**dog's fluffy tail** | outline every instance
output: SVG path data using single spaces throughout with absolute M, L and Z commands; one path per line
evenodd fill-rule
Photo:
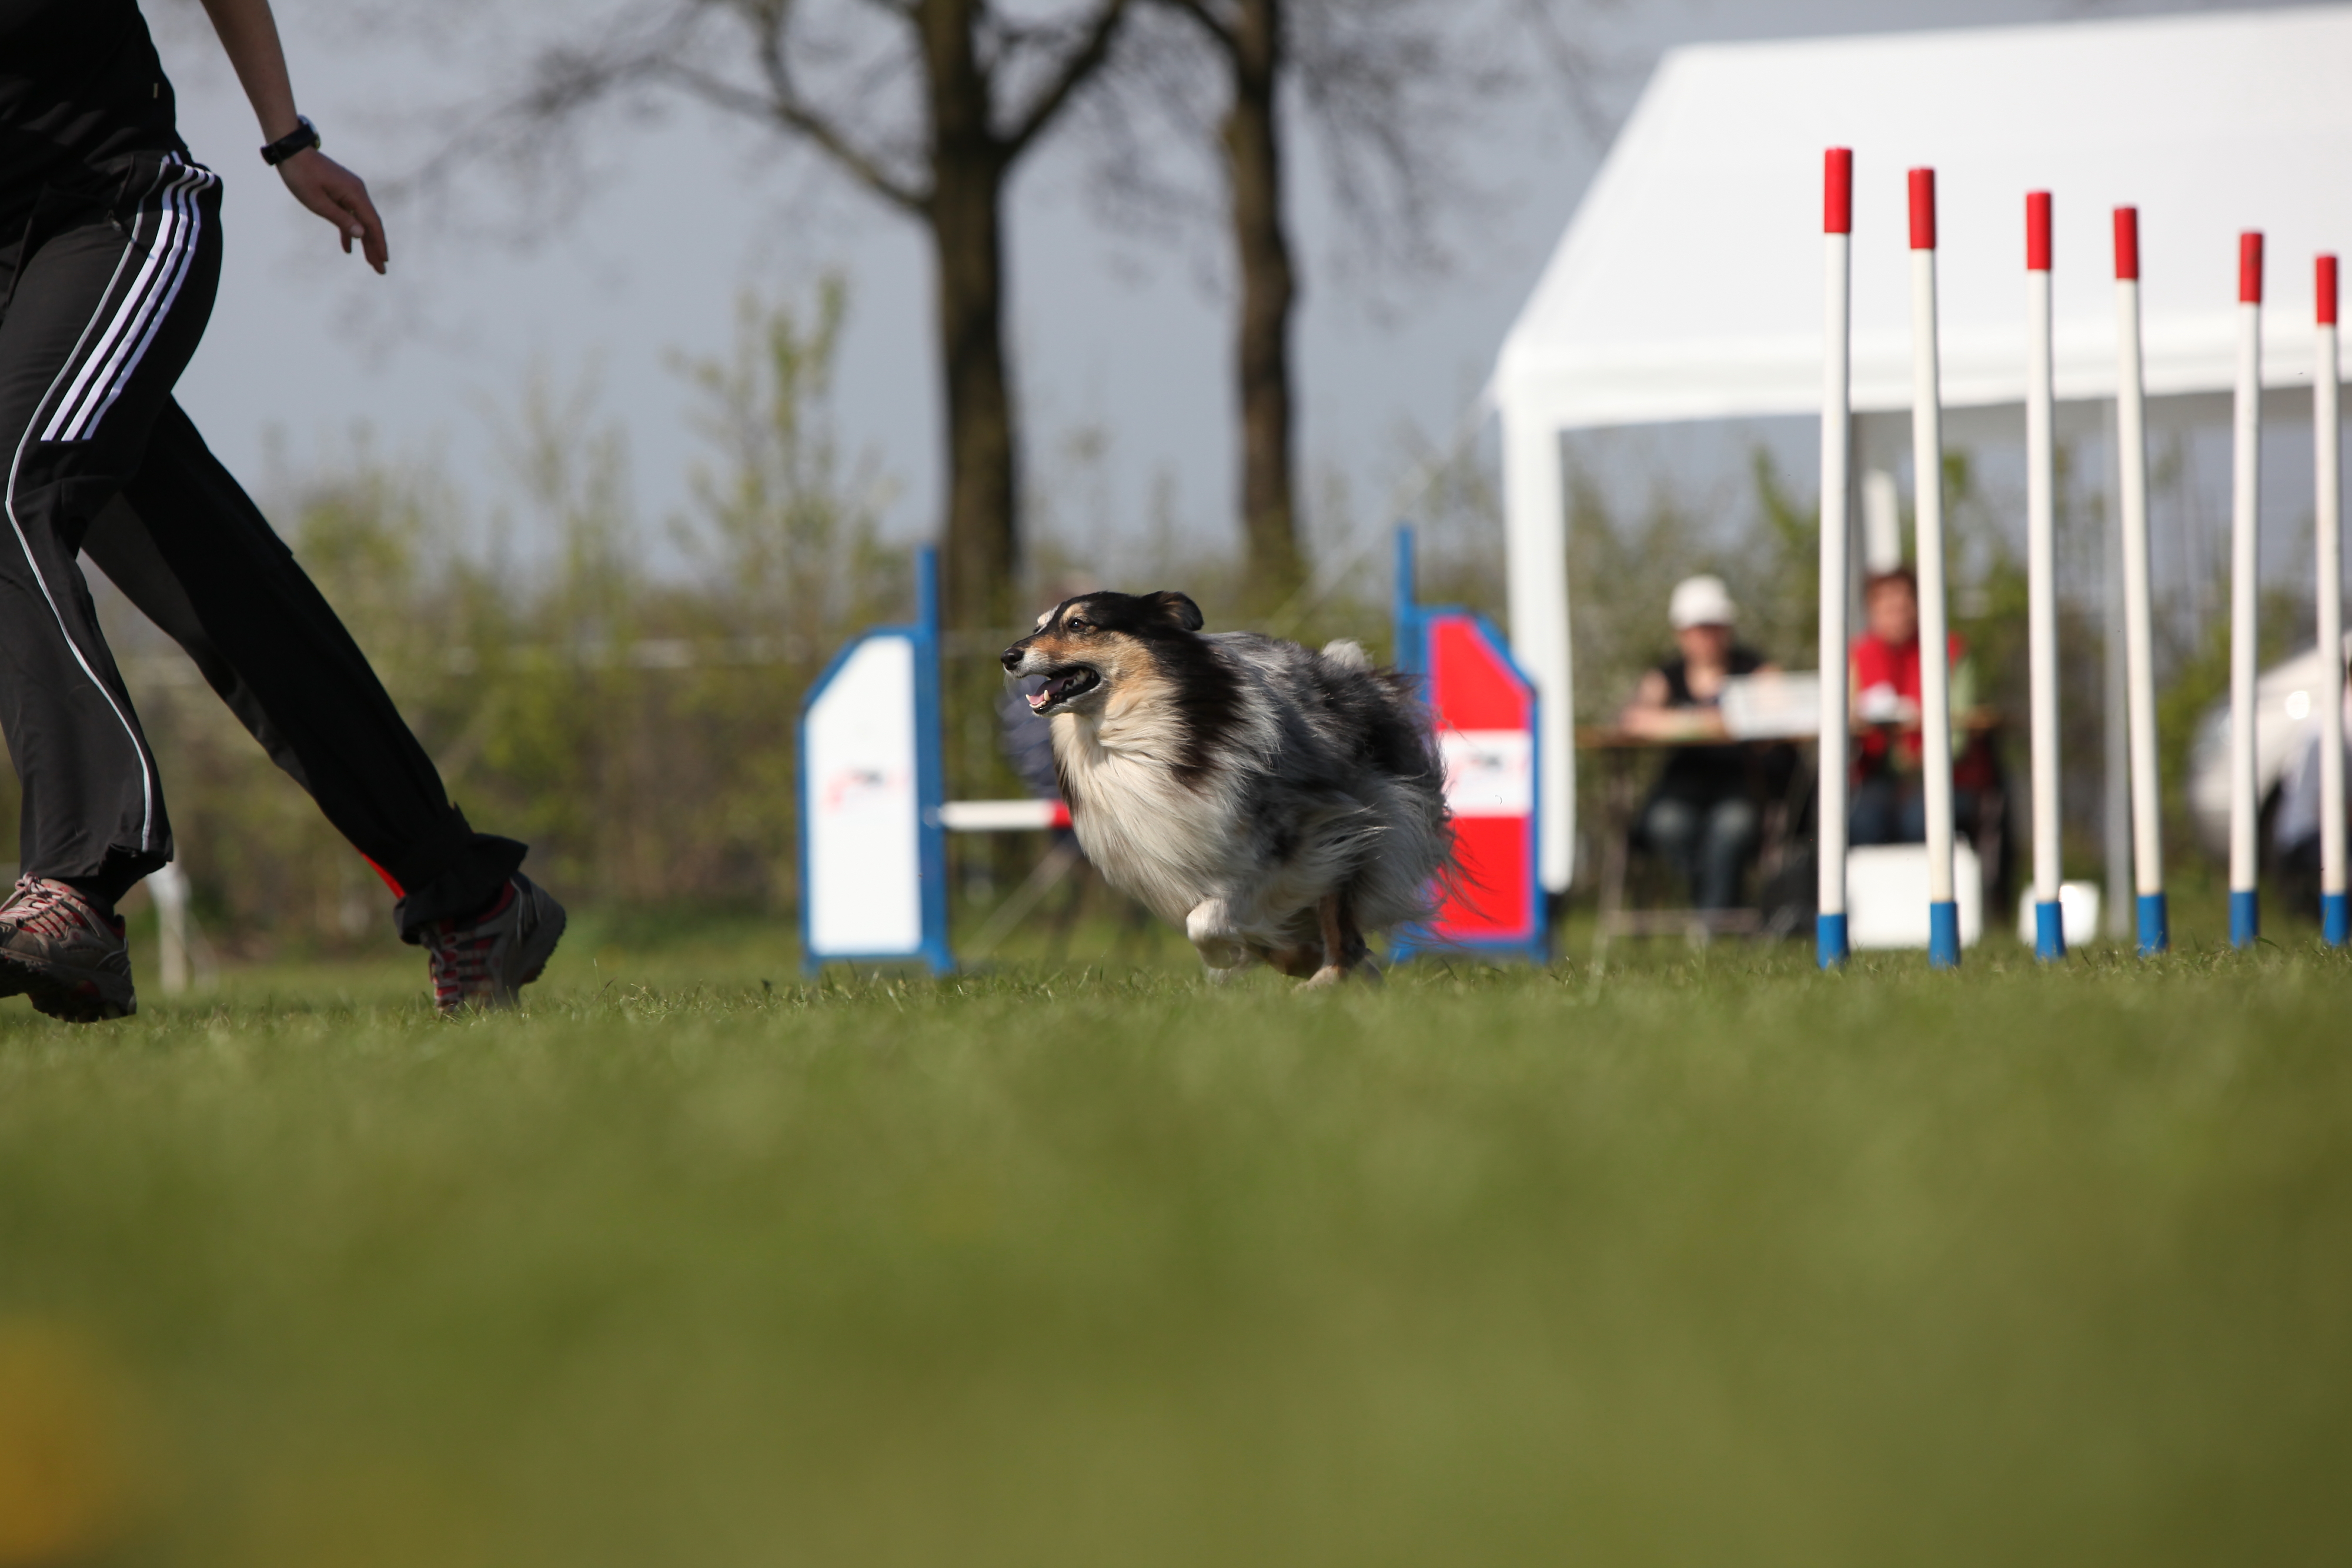
M 1370 671 L 1373 663 L 1361 644 L 1351 639 L 1337 639 L 1327 643 L 1321 651 L 1321 657 L 1338 669 L 1355 672 Z

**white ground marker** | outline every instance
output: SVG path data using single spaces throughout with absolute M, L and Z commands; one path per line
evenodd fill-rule
M 2261 339 L 2263 261 L 2262 233 L 2250 231 L 2240 235 L 2239 338 L 2233 417 L 2233 476 L 2231 538 L 2230 792 L 2230 928 L 2232 946 L 2250 946 L 2259 936 L 2259 785 L 2256 745 L 2258 660 Z
M 1850 321 L 1852 152 L 1833 147 L 1826 152 L 1824 169 L 1824 345 L 1821 451 L 1819 634 L 1820 716 L 1817 827 L 1818 892 L 1817 961 L 1825 969 L 1843 964 L 1849 954 L 1845 869 L 1847 839 L 1849 728 L 1847 664 L 1850 525 Z
M 2114 234 L 2118 362 L 2116 420 L 2119 513 L 2124 574 L 2128 742 L 2138 949 L 2144 957 L 2168 948 L 2168 913 L 2164 887 L 2155 693 L 2152 660 L 2147 454 L 2139 296 L 2139 250 L 2136 207 L 2115 208 Z
M 2314 390 L 2317 634 L 2323 658 L 2317 699 L 2320 705 L 2321 880 L 2323 936 L 2329 945 L 2343 945 L 2352 934 L 2352 907 L 2347 907 L 2343 693 L 2345 680 L 2342 579 L 2337 257 L 2322 254 L 2315 262 L 2316 360 Z
M 2066 956 L 2060 899 L 2063 872 L 2061 848 L 2057 633 L 2053 500 L 2054 466 L 2052 321 L 2052 198 L 2048 192 L 2033 192 L 2026 196 L 2029 350 L 2026 409 L 2031 772 L 2032 816 L 2035 950 L 2038 958 L 2052 962 Z
M 1918 589 L 1922 762 L 1929 899 L 1929 963 L 1934 968 L 1958 967 L 1960 951 L 1958 913 L 1954 888 L 1952 744 L 1942 492 L 1942 461 L 1937 298 L 1935 178 L 1932 168 L 1909 171 L 1909 217 L 1912 265 L 1916 562 Z

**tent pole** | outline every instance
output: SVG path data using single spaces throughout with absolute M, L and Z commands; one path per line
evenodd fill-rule
M 2315 263 L 2316 362 L 2314 387 L 2317 641 L 2323 655 L 2320 679 L 2321 889 L 2323 938 L 2331 945 L 2342 946 L 2352 934 L 2352 908 L 2347 908 L 2344 685 L 2345 676 L 2342 573 L 2339 379 L 2337 309 L 2337 257 L 2323 254 Z
M 2152 643 L 2147 447 L 2142 360 L 2137 209 L 2119 206 L 2114 213 L 2116 318 L 2118 354 L 2117 437 L 2134 862 L 2139 952 L 2146 957 L 2168 949 L 2168 912 L 2164 883 Z
M 1834 147 L 1826 152 L 1824 187 L 1824 344 L 1821 445 L 1819 628 L 1820 711 L 1817 827 L 1817 962 L 1824 970 L 1843 964 L 1850 954 L 1845 885 L 1850 753 L 1847 663 L 1849 580 L 1851 438 L 1850 378 L 1851 150 Z
M 1546 415 L 1506 400 L 1501 408 L 1511 652 L 1536 687 L 1538 704 L 1538 871 L 1543 886 L 1553 894 L 1566 892 L 1573 876 L 1575 842 L 1574 712 L 1562 465 L 1559 427 Z
M 1920 731 L 1929 898 L 1930 966 L 1955 968 L 1959 963 L 1959 930 L 1955 890 L 1951 706 L 1943 518 L 1941 420 L 1936 285 L 1936 213 L 1934 172 L 1923 167 L 1909 172 L 1909 196 L 1912 268 L 1913 403 L 1916 539 L 1921 694 Z
M 2029 337 L 2026 412 L 2031 773 L 2032 816 L 2035 952 L 2040 960 L 2054 961 L 2066 956 L 2061 898 L 2062 877 L 2055 558 L 2053 504 L 2054 455 L 2052 327 L 2052 198 L 2046 191 L 2027 195 L 2027 294 Z

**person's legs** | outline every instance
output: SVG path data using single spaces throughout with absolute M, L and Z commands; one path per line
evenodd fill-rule
M 383 873 L 400 900 L 396 916 L 404 939 L 413 942 L 433 923 L 473 915 L 498 900 L 527 852 L 516 841 L 475 832 L 448 798 L 436 768 L 339 618 L 246 494 L 211 453 L 175 401 L 165 402 L 139 474 L 92 527 L 85 545 L 91 558 L 139 608 L 185 648 L 205 675 L 279 766 L 310 793 L 331 822 Z
M 1926 818 L 1924 788 L 1915 779 L 1907 782 L 1901 792 L 1896 817 L 1898 837 L 1895 841 L 1907 844 L 1926 842 Z
M 0 327 L 0 433 L 7 442 L 6 534 L 0 537 L 0 718 L 25 785 L 24 868 L 47 903 L 21 896 L 0 913 L 0 990 L 28 989 L 47 1011 L 43 987 L 83 927 L 120 971 L 99 977 L 110 990 L 79 1016 L 118 1016 L 133 1005 L 111 901 L 173 852 L 159 780 L 74 559 L 84 548 L 126 594 L 182 644 L 259 741 L 394 886 L 402 936 L 427 946 L 441 1005 L 506 1000 L 537 975 L 564 926 L 561 906 L 518 873 L 524 846 L 472 831 L 348 632 L 169 394 L 204 329 L 218 269 L 217 182 L 208 172 L 173 158 L 126 160 L 122 199 L 112 208 L 61 204 L 47 224 L 37 211 L 16 256 Z
M 209 172 L 172 159 L 126 160 L 121 199 L 111 208 L 48 194 L 32 216 L 0 322 L 0 462 L 6 463 L 0 533 L 0 721 L 24 788 L 19 857 L 26 877 L 71 884 L 105 915 L 128 886 L 171 858 L 170 831 L 159 779 L 121 675 L 103 640 L 76 559 L 91 518 L 138 469 L 156 413 L 201 335 L 218 274 L 217 183 Z
M 1655 796 L 1644 806 L 1638 821 L 1638 838 L 1651 852 L 1667 863 L 1689 885 L 1696 889 L 1698 874 L 1696 854 L 1702 824 L 1700 810 L 1691 802 L 1674 796 Z
M 1707 809 L 1696 858 L 1698 875 L 1694 883 L 1696 906 L 1706 911 L 1738 907 L 1742 873 L 1759 837 L 1760 819 L 1754 803 L 1742 795 L 1717 800 Z
M 1896 841 L 1898 800 L 1894 779 L 1884 773 L 1865 776 L 1853 786 L 1849 809 L 1849 844 L 1857 847 L 1876 846 Z

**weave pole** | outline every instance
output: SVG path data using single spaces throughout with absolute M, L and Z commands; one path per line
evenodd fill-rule
M 1824 165 L 1824 360 L 1821 435 L 1819 637 L 1820 706 L 1817 831 L 1817 961 L 1822 969 L 1839 967 L 1850 956 L 1845 882 L 1850 747 L 1847 665 L 1850 525 L 1850 381 L 1852 153 L 1848 148 L 1828 149 Z
M 2054 529 L 2053 361 L 2052 338 L 2053 199 L 2048 192 L 2033 192 L 2026 196 L 2029 354 L 2026 409 L 2031 776 L 2032 811 L 2035 953 L 2044 962 L 2063 959 L 2066 951 L 2060 899 L 2063 871 L 2061 848 L 2058 673 Z
M 1952 746 L 1942 490 L 1942 459 L 1937 297 L 1937 234 L 1934 171 L 1919 167 L 1909 172 L 1909 213 L 1912 266 L 1916 563 L 1918 591 L 1922 762 L 1929 895 L 1929 961 L 1932 967 L 1951 969 L 1959 963 L 1958 915 L 1954 885 Z
M 2168 910 L 2164 888 L 2156 711 L 2151 639 L 2152 622 L 2147 492 L 2147 470 L 2139 290 L 2139 246 L 2136 207 L 2118 207 L 2113 212 L 2118 361 L 2116 436 L 2126 636 L 2127 731 L 2138 951 L 2145 957 L 2168 949 Z
M 2323 661 L 2320 677 L 2321 889 L 2323 938 L 2330 945 L 2342 946 L 2352 934 L 2352 907 L 2347 907 L 2344 694 L 2345 674 L 2342 579 L 2337 257 L 2323 254 L 2315 263 L 2316 361 L 2314 388 L 2317 634 Z
M 2231 534 L 2231 711 L 2230 730 L 2230 931 L 2232 946 L 2245 947 L 2259 936 L 2259 785 L 2256 742 L 2258 667 L 2261 332 L 2263 268 L 2263 235 L 2251 231 L 2240 235 L 2239 334 L 2233 418 L 2233 477 Z

